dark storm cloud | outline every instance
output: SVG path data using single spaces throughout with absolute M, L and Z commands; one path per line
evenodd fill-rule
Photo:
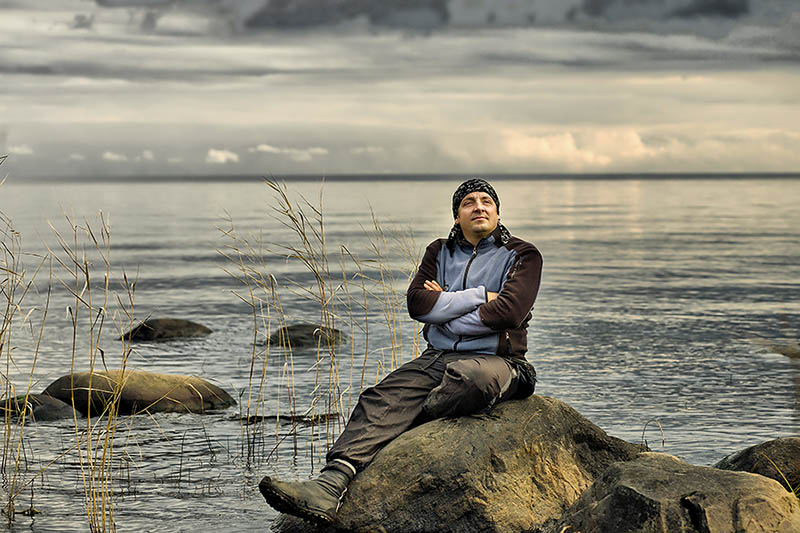
M 106 7 L 142 7 L 165 6 L 169 6 L 178 3 L 174 0 L 96 0 L 98 5 Z
M 449 19 L 448 0 L 268 0 L 245 2 L 235 2 L 224 0 L 202 0 L 191 2 L 179 0 L 95 0 L 100 7 L 144 8 L 148 10 L 141 24 L 144 31 L 152 31 L 156 27 L 160 13 L 157 9 L 174 9 L 212 13 L 216 17 L 229 20 L 234 28 L 255 30 L 260 29 L 287 29 L 310 28 L 338 24 L 364 16 L 372 25 L 427 30 L 446 25 Z
M 694 0 L 686 6 L 676 9 L 669 14 L 673 16 L 682 18 L 709 17 L 738 18 L 748 14 L 750 10 L 749 0 Z
M 676 1 L 652 0 L 583 0 L 580 9 L 571 9 L 566 18 L 574 20 L 580 12 L 591 17 L 605 17 L 617 19 L 625 18 L 625 12 L 641 15 L 649 11 L 654 15 L 664 18 L 676 17 L 681 18 L 715 17 L 726 18 L 737 18 L 746 15 L 750 12 L 750 0 L 680 0 Z
M 446 24 L 449 14 L 446 0 L 400 0 L 375 2 L 371 0 L 279 0 L 270 2 L 246 20 L 245 25 L 250 28 L 269 27 L 304 27 L 334 24 L 362 16 L 366 16 L 372 24 L 405 27 L 434 27 Z
M 95 20 L 93 15 L 90 16 L 82 14 L 76 14 L 70 27 L 73 29 L 91 29 Z

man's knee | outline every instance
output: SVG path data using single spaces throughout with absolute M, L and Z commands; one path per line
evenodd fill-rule
M 435 418 L 446 416 L 461 416 L 475 413 L 490 407 L 501 397 L 513 379 L 513 369 L 500 358 L 472 358 L 459 360 L 448 363 L 441 384 L 432 390 L 426 399 L 423 408 L 430 417 Z

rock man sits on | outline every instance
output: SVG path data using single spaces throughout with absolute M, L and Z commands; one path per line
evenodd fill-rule
M 494 188 L 484 179 L 471 179 L 462 183 L 452 196 L 452 210 L 455 222 L 447 239 L 438 239 L 429 245 L 407 292 L 407 307 L 411 317 L 424 323 L 424 337 L 428 344 L 422 354 L 389 374 L 378 384 L 362 392 L 345 428 L 326 456 L 327 462 L 316 479 L 290 482 L 264 477 L 258 488 L 270 505 L 279 511 L 323 524 L 332 522 L 348 485 L 357 473 L 365 468 L 383 447 L 405 431 L 432 419 L 467 415 L 488 410 L 497 402 L 532 395 L 535 384 L 535 371 L 525 358 L 527 347 L 527 327 L 541 280 L 542 257 L 535 246 L 511 235 L 499 221 L 500 201 Z

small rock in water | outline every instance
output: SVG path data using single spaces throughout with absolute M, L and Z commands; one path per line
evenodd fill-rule
M 714 466 L 721 469 L 754 473 L 776 480 L 788 490 L 800 489 L 800 437 L 786 437 L 772 440 L 750 447 L 726 457 Z
M 100 414 L 111 405 L 116 394 L 119 394 L 118 415 L 128 415 L 143 412 L 155 413 L 160 412 L 202 413 L 224 409 L 237 403 L 226 391 L 197 376 L 170 375 L 134 370 L 113 370 L 90 373 L 86 372 L 63 376 L 52 383 L 45 389 L 44 394 L 57 398 L 65 402 L 71 403 L 73 394 L 75 407 L 85 415 L 91 406 L 91 416 Z
M 51 396 L 44 394 L 28 394 L 26 403 L 25 395 L 18 396 L 9 400 L 3 399 L 0 403 L 0 409 L 5 410 L 10 410 L 13 418 L 20 419 L 24 410 L 26 413 L 26 422 L 50 421 L 68 418 L 73 418 L 73 410 L 71 405 Z
M 800 532 L 800 501 L 773 480 L 747 473 L 726 471 L 715 468 L 691 465 L 667 454 L 643 453 L 635 460 L 612 465 L 564 514 L 560 520 L 545 529 L 546 533 L 558 533 L 562 531 L 579 531 L 583 533 L 607 533 L 740 532 Z
M 120 340 L 143 341 L 163 341 L 182 338 L 188 338 L 204 336 L 211 334 L 212 330 L 200 324 L 188 320 L 172 318 L 156 318 L 152 319 L 148 319 L 120 337 Z
M 292 348 L 303 348 L 316 347 L 320 345 L 324 347 L 331 340 L 336 344 L 347 342 L 347 336 L 338 329 L 329 327 L 309 324 L 295 324 L 290 326 L 282 327 L 269 337 L 269 344 L 273 346 L 288 346 L 290 343 Z

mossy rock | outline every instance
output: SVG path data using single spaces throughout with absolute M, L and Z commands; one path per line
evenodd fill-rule
M 77 373 L 61 377 L 47 387 L 43 393 L 71 404 L 73 395 L 75 407 L 85 415 L 89 413 L 93 416 L 102 413 L 118 399 L 117 414 L 128 415 L 142 412 L 155 413 L 159 412 L 202 413 L 224 409 L 236 404 L 235 400 L 224 390 L 200 377 L 192 376 L 163 374 L 134 370 L 113 370 L 107 371 Z
M 188 320 L 173 318 L 154 318 L 146 320 L 120 337 L 120 340 L 143 341 L 167 341 L 176 339 L 193 338 L 205 336 L 213 332 L 206 326 Z
M 323 347 L 332 342 L 337 345 L 348 342 L 348 338 L 346 334 L 335 328 L 310 324 L 293 324 L 293 325 L 282 327 L 270 336 L 268 341 L 271 346 L 280 346 L 287 347 L 290 345 L 293 349 L 312 348 L 316 348 L 318 345 Z

